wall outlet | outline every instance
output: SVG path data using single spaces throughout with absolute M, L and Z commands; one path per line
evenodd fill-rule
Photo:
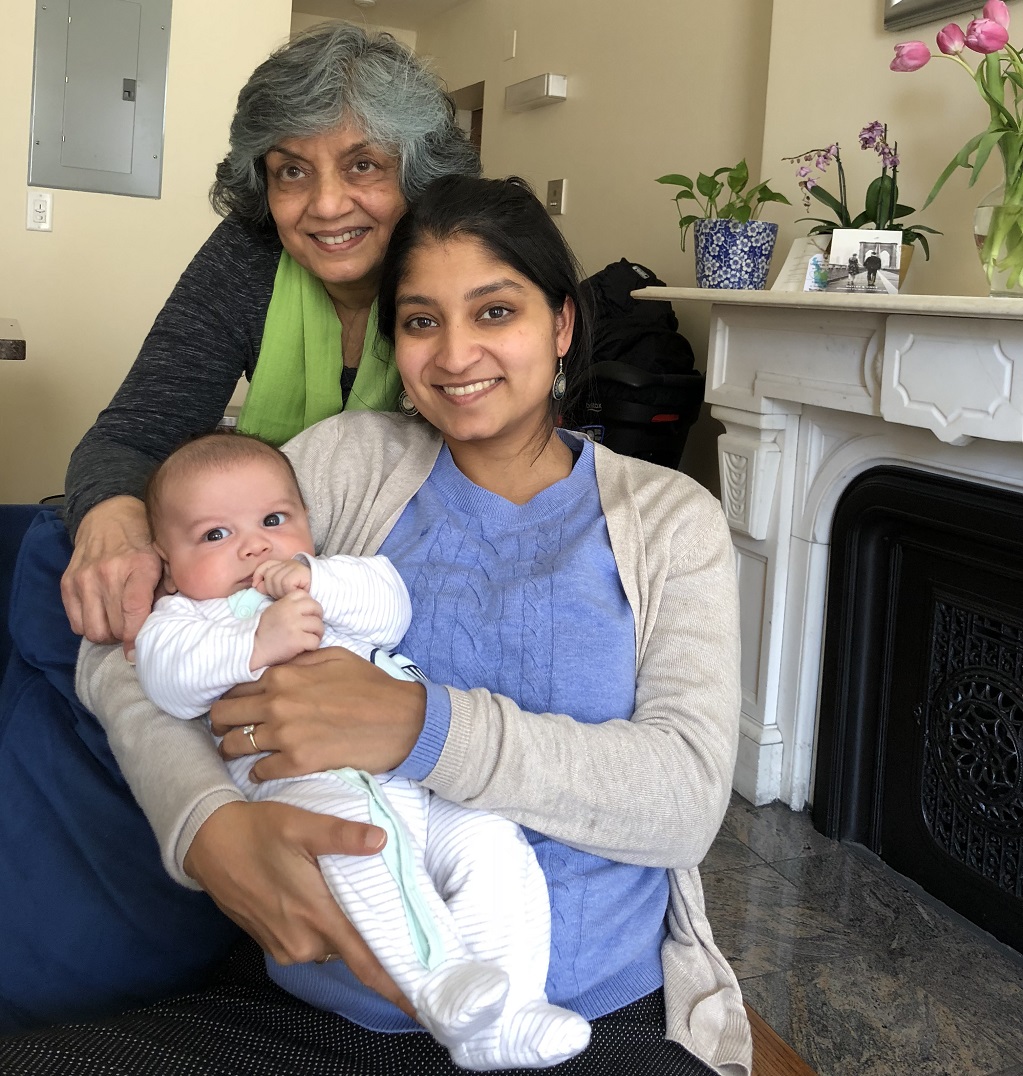
M 52 192 L 30 189 L 28 193 L 26 226 L 27 230 L 52 231 L 52 217 L 53 197 Z

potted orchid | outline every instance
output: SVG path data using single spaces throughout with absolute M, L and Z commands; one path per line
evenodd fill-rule
M 796 175 L 805 209 L 810 212 L 814 199 L 832 213 L 834 218 L 806 217 L 799 219 L 812 221 L 814 226 L 809 230 L 809 235 L 826 235 L 837 228 L 850 229 L 869 228 L 877 230 L 901 231 L 904 245 L 920 244 L 926 258 L 930 258 L 926 234 L 942 234 L 924 225 L 906 223 L 904 219 L 917 210 L 899 201 L 898 174 L 900 163 L 898 144 L 889 142 L 887 125 L 875 120 L 859 132 L 860 149 L 874 151 L 881 162 L 881 172 L 868 186 L 865 193 L 864 208 L 854 216 L 849 207 L 847 183 L 838 143 L 805 151 L 797 156 L 782 159 L 797 166 Z M 823 187 L 820 180 L 833 164 L 837 186 L 837 196 Z
M 987 0 L 980 18 L 970 21 L 965 31 L 951 22 L 938 33 L 936 41 L 940 57 L 952 60 L 969 74 L 989 112 L 989 125 L 966 142 L 941 173 L 924 205 L 931 203 L 951 175 L 960 167 L 971 172 L 969 183 L 972 187 L 996 147 L 1002 164 L 1004 183 L 983 200 L 975 215 L 974 229 L 980 255 L 992 295 L 1023 295 L 1023 96 L 1023 57 L 1009 42 L 1009 11 L 1003 0 Z M 898 44 L 890 68 L 897 72 L 913 72 L 927 64 L 933 55 L 925 42 L 914 41 Z M 975 69 L 965 60 L 965 49 L 982 56 Z
M 696 242 L 695 262 L 698 286 L 706 288 L 735 288 L 759 290 L 764 289 L 779 225 L 762 221 L 759 217 L 764 205 L 770 202 L 791 204 L 785 196 L 770 189 L 767 180 L 749 187 L 749 169 L 744 159 L 736 165 L 722 167 L 709 174 L 699 173 L 696 180 L 682 174 L 669 174 L 659 177 L 655 182 L 679 187 L 674 199 L 679 217 L 681 250 L 685 250 L 689 229 L 693 229 Z

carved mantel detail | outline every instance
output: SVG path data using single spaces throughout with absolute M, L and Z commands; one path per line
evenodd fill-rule
M 734 781 L 736 789 L 757 804 L 779 798 L 800 809 L 808 799 L 813 762 L 832 516 L 844 489 L 855 476 L 874 467 L 895 464 L 1023 492 L 1023 304 L 985 298 L 895 295 L 871 296 L 651 288 L 635 293 L 638 297 L 712 303 L 707 370 L 707 401 L 725 428 L 718 445 L 722 504 L 733 535 L 742 609 L 743 695 L 739 756 Z

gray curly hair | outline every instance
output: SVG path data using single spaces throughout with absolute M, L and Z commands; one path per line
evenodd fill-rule
M 240 93 L 230 132 L 230 152 L 218 166 L 209 197 L 214 210 L 224 216 L 232 213 L 251 224 L 269 221 L 264 155 L 283 139 L 307 137 L 329 131 L 344 122 L 356 126 L 368 139 L 398 156 L 398 185 L 406 201 L 414 200 L 434 178 L 451 173 L 479 176 L 481 169 L 478 153 L 454 122 L 454 106 L 439 82 L 418 57 L 387 33 L 369 33 L 352 24 L 318 24 L 275 51 L 254 71 Z

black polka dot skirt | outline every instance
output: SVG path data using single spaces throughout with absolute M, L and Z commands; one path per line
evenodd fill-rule
M 336 1015 L 313 1009 L 280 989 L 267 977 L 260 950 L 249 941 L 241 944 L 216 978 L 202 990 L 96 1023 L 67 1025 L 0 1038 L 0 1073 L 4 1076 L 464 1076 L 465 1070 L 455 1067 L 446 1050 L 425 1033 L 386 1034 L 367 1030 Z M 611 1014 L 593 1020 L 591 1042 L 583 1054 L 543 1071 L 560 1076 L 714 1076 L 713 1070 L 676 1043 L 665 1039 L 664 991 L 658 990 Z

